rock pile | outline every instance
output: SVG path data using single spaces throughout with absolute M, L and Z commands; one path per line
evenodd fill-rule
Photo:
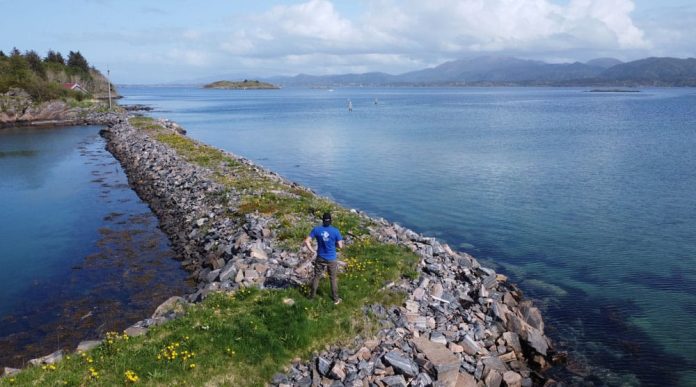
M 273 219 L 250 213 L 242 218 L 234 216 L 240 201 L 240 194 L 226 190 L 212 179 L 210 171 L 184 161 L 175 151 L 132 127 L 125 120 L 101 132 L 107 140 L 107 148 L 120 160 L 134 189 L 143 200 L 148 203 L 160 221 L 160 226 L 169 237 L 182 262 L 198 285 L 197 291 L 185 297 L 192 302 L 199 301 L 211 292 L 249 286 L 274 287 L 284 287 L 292 283 L 302 283 L 310 271 L 311 262 L 301 262 L 299 255 L 275 247 L 272 229 Z M 163 121 L 162 126 L 180 134 L 178 125 Z M 272 179 L 281 179 L 275 174 L 263 171 Z M 237 158 L 241 162 L 252 165 L 248 160 Z
M 449 246 L 382 219 L 372 219 L 371 234 L 380 241 L 407 246 L 421 257 L 419 279 L 412 281 L 405 280 L 392 286 L 409 295 L 403 306 L 387 309 L 379 305 L 371 305 L 368 310 L 379 317 L 384 327 L 376 338 L 356 341 L 354 349 L 336 348 L 319 353 L 310 363 L 295 362 L 287 374 L 277 374 L 272 383 L 279 386 L 299 385 L 372 386 L 477 386 L 525 386 L 543 384 L 544 378 L 540 372 L 549 365 L 550 343 L 544 333 L 544 325 L 539 309 L 523 299 L 520 291 L 503 276 L 481 265 L 470 255 L 453 251 Z M 162 229 L 169 235 L 186 268 L 199 285 L 196 292 L 185 297 L 188 302 L 197 302 L 211 292 L 248 286 L 279 287 L 306 282 L 312 264 L 298 255 L 275 247 L 272 219 L 249 213 L 244 219 L 234 215 L 240 199 L 239 194 L 225 189 L 213 180 L 209 170 L 187 163 L 171 149 L 121 120 L 102 133 L 107 140 L 107 147 L 121 162 L 134 188 L 159 217 Z M 151 325 L 160 323 L 167 318 L 154 316 L 135 325 L 131 333 L 142 333 Z M 280 176 L 255 166 L 246 159 L 230 156 L 270 178 L 282 181 Z M 181 134 L 180 126 L 168 121 L 159 124 Z M 297 185 L 286 181 L 288 187 Z
M 276 375 L 274 382 L 276 386 L 310 386 L 314 385 L 343 386 L 528 386 L 544 384 L 544 378 L 540 371 L 547 367 L 551 344 L 544 334 L 544 325 L 539 310 L 528 301 L 522 300 L 520 291 L 493 270 L 483 267 L 470 255 L 454 252 L 446 245 L 394 224 L 379 219 L 380 227 L 373 230 L 373 234 L 385 242 L 404 244 L 421 256 L 420 279 L 411 282 L 405 281 L 394 286 L 409 295 L 403 306 L 387 309 L 375 304 L 369 307 L 369 311 L 378 316 L 384 327 L 375 338 L 365 341 L 358 340 L 354 349 L 334 348 L 318 354 L 310 364 L 296 363 L 286 375 Z

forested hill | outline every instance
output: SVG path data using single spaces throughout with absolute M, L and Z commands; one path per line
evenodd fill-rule
M 85 57 L 78 51 L 70 51 L 66 59 L 60 52 L 50 51 L 42 58 L 37 52 L 30 50 L 23 53 L 15 48 L 8 55 L 0 50 L 0 94 L 5 93 L 12 88 L 23 89 L 37 102 L 70 97 L 80 100 L 84 98 L 105 98 L 108 94 L 108 80 L 99 71 L 89 64 Z M 80 84 L 74 90 L 70 90 L 65 83 Z M 112 84 L 112 96 L 117 97 Z

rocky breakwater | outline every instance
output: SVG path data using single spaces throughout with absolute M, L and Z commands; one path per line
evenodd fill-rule
M 407 300 L 402 306 L 386 309 L 378 304 L 366 307 L 365 312 L 378 316 L 383 327 L 375 338 L 356 340 L 354 348 L 331 348 L 319 354 L 309 363 L 296 362 L 288 373 L 275 375 L 274 383 L 279 386 L 314 386 L 318 385 L 371 386 L 516 386 L 550 385 L 554 382 L 543 374 L 550 365 L 563 360 L 563 354 L 554 353 L 549 340 L 544 333 L 544 324 L 540 311 L 528 300 L 523 300 L 521 292 L 502 275 L 482 266 L 468 254 L 454 252 L 447 245 L 394 224 L 379 219 L 379 227 L 372 231 L 380 240 L 390 243 L 404 244 L 420 255 L 420 279 L 413 281 L 405 281 L 391 286 L 407 294 Z
M 279 386 L 311 386 L 322 385 L 345 386 L 527 386 L 549 384 L 543 372 L 551 362 L 558 359 L 544 333 L 544 323 L 539 310 L 522 297 L 521 292 L 502 275 L 482 266 L 470 255 L 454 251 L 447 245 L 383 219 L 374 219 L 356 210 L 350 210 L 367 221 L 370 236 L 382 242 L 406 246 L 420 256 L 417 279 L 404 279 L 384 286 L 406 294 L 405 304 L 394 307 L 371 305 L 364 307 L 364 313 L 378 317 L 381 328 L 374 338 L 356 338 L 352 345 L 326 349 L 308 361 L 297 360 L 288 366 L 288 372 L 274 376 L 272 384 Z M 110 151 L 120 160 L 136 193 L 149 204 L 160 220 L 161 227 L 168 235 L 184 266 L 198 283 L 196 293 L 170 299 L 153 316 L 129 328 L 129 334 L 142 334 L 151 326 L 175 317 L 178 304 L 200 301 L 213 291 L 232 291 L 245 286 L 282 287 L 307 283 L 311 269 L 311 261 L 302 258 L 301 253 L 284 250 L 276 235 L 277 219 L 252 212 L 238 217 L 242 192 L 218 183 L 220 175 L 237 173 L 226 169 L 223 161 L 215 171 L 190 163 L 179 153 L 157 140 L 153 134 L 122 121 L 102 131 Z M 293 198 L 301 190 L 312 192 L 240 157 L 226 154 L 229 158 L 250 168 L 261 178 L 277 182 L 287 189 L 273 191 L 275 196 Z M 182 132 L 178 126 L 166 122 L 157 124 L 159 129 L 180 137 Z
M 105 125 L 118 121 L 119 114 L 101 109 L 96 105 L 89 107 L 80 107 L 72 106 L 63 100 L 55 100 L 39 103 L 34 102 L 30 96 L 23 90 L 14 88 L 0 95 L 0 128 L 16 126 L 44 126 L 85 125 L 90 124 Z

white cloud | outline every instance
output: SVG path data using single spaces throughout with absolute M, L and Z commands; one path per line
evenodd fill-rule
M 647 48 L 651 45 L 644 38 L 644 33 L 634 25 L 630 15 L 634 8 L 633 2 L 629 0 L 615 0 L 609 1 L 587 0 L 573 0 L 569 7 L 569 19 L 575 26 L 579 22 L 590 20 L 600 22 L 606 28 L 615 34 L 616 42 L 621 49 L 634 49 Z
M 636 18 L 636 22 L 645 32 L 652 44 L 648 54 L 655 56 L 663 56 L 696 57 L 696 42 L 693 37 L 696 37 L 696 6 L 690 6 L 664 7 L 654 9 L 646 10 L 638 14 Z
M 206 70 L 212 73 L 246 73 L 250 76 L 305 73 L 316 74 L 381 71 L 394 74 L 439 64 L 445 61 L 489 53 L 497 53 L 556 62 L 584 60 L 602 56 L 612 56 L 627 60 L 653 55 L 694 55 L 693 37 L 696 14 L 693 7 L 687 12 L 675 9 L 640 17 L 634 16 L 634 2 L 630 0 L 447 0 L 362 0 L 359 14 L 343 12 L 345 4 L 329 0 L 307 0 L 300 3 L 264 7 L 256 14 L 235 14 L 224 20 L 224 27 L 192 26 L 125 34 L 118 38 L 129 43 L 152 47 L 152 56 L 176 62 L 177 66 L 190 66 L 192 72 Z M 172 40 L 173 34 L 180 38 Z
M 231 33 L 229 39 L 221 43 L 219 47 L 232 54 L 265 60 L 275 59 L 293 65 L 297 57 L 311 57 L 316 66 L 335 65 L 337 55 L 366 61 L 361 66 L 380 65 L 380 58 L 398 58 L 397 62 L 389 65 L 399 68 L 418 63 L 435 63 L 443 58 L 452 59 L 478 52 L 510 52 L 529 55 L 542 52 L 554 57 L 569 56 L 575 50 L 636 50 L 650 48 L 643 31 L 633 23 L 631 16 L 634 6 L 632 0 L 572 0 L 564 6 L 549 0 L 368 0 L 365 14 L 350 19 L 340 14 L 332 2 L 325 0 L 310 0 L 304 3 L 274 7 L 262 14 L 250 17 Z
M 210 64 L 210 56 L 207 52 L 198 50 L 186 49 L 175 48 L 167 51 L 166 57 L 171 60 L 190 65 L 195 66 L 201 67 Z
M 303 37 L 313 39 L 332 41 L 341 41 L 351 36 L 354 32 L 351 22 L 338 14 L 331 2 L 324 0 L 311 0 L 305 3 L 289 6 L 278 6 L 274 7 L 267 13 L 259 18 L 258 21 L 278 26 L 279 31 L 294 37 Z

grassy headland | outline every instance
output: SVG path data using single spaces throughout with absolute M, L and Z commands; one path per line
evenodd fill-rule
M 278 89 L 279 87 L 272 84 L 256 80 L 228 81 L 224 80 L 222 81 L 218 81 L 204 85 L 203 88 L 220 89 Z
M 407 248 L 376 242 L 369 234 L 368 229 L 371 225 L 368 220 L 306 190 L 268 177 L 253 166 L 233 158 L 218 150 L 165 130 L 152 119 L 140 117 L 129 120 L 131 124 L 147 132 L 152 137 L 174 149 L 189 162 L 210 169 L 215 179 L 228 189 L 242 195 L 238 210 L 228 215 L 238 217 L 257 211 L 278 220 L 275 232 L 280 243 L 295 251 L 322 211 L 333 210 L 336 226 L 354 241 L 341 252 L 341 259 L 348 264 L 339 281 L 343 303 L 335 307 L 328 296 L 308 301 L 306 287 L 275 290 L 243 289 L 233 293 L 214 293 L 203 302 L 190 306 L 183 317 L 149 330 L 145 336 L 131 338 L 115 333 L 109 334 L 101 346 L 85 354 L 74 354 L 54 366 L 31 367 L 11 378 L 0 379 L 0 385 L 121 385 L 125 384 L 262 386 L 296 357 L 307 358 L 312 352 L 333 344 L 348 344 L 356 336 L 370 337 L 379 327 L 379 320 L 363 311 L 363 306 L 371 304 L 395 305 L 404 302 L 404 295 L 385 288 L 385 284 L 403 277 L 414 278 L 418 257 Z M 328 283 L 323 281 L 319 294 L 328 294 Z
M 108 82 L 98 70 L 91 66 L 79 51 L 75 52 L 70 51 L 67 60 L 58 52 L 50 51 L 43 59 L 34 51 L 21 52 L 16 48 L 8 55 L 0 50 L 0 94 L 4 93 L 13 88 L 21 89 L 27 92 L 34 102 L 43 102 L 57 99 L 82 101 L 91 97 L 104 97 L 108 92 Z M 78 83 L 85 91 L 71 90 L 64 87 L 63 83 Z

